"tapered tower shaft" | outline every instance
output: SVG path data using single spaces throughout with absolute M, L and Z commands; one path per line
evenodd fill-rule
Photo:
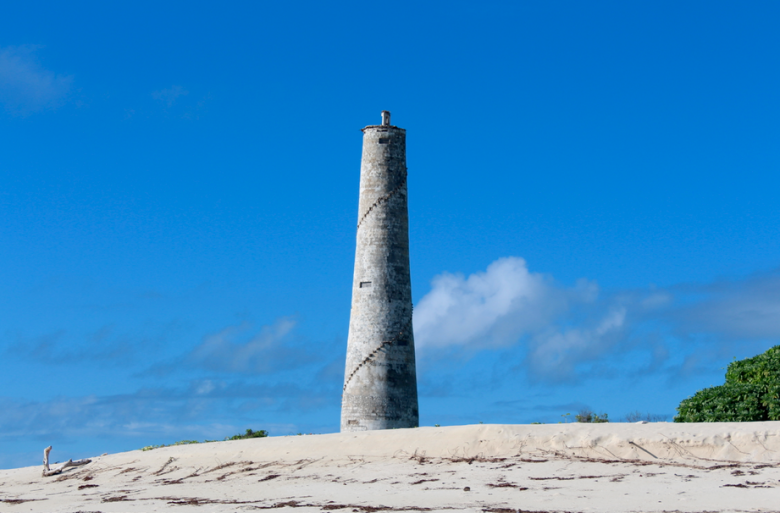
M 341 432 L 416 427 L 419 423 L 414 342 L 412 324 L 412 306 L 409 257 L 406 151 L 405 129 L 390 125 L 390 113 L 385 110 L 382 114 L 383 124 L 364 127 L 356 249 L 348 345 L 342 401 Z

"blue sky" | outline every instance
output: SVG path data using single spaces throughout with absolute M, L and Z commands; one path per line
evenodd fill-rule
M 780 126 L 779 5 L 774 2 L 393 2 L 131 2 L 28 2 L 4 5 L 0 29 L 0 468 L 38 464 L 42 448 L 53 443 L 61 460 L 187 439 L 223 438 L 248 428 L 269 430 L 273 435 L 337 432 L 350 304 L 362 127 L 380 122 L 380 110 L 392 110 L 394 123 L 407 129 L 411 256 L 422 424 L 555 422 L 588 406 L 617 420 L 633 410 L 672 417 L 678 402 L 703 387 L 720 384 L 728 361 L 756 354 L 780 342 L 780 210 L 777 205 Z

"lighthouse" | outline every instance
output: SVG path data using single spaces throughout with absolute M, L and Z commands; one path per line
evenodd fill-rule
M 417 427 L 419 423 L 415 354 L 412 320 L 412 306 L 409 253 L 406 152 L 406 130 L 390 124 L 390 112 L 382 111 L 382 125 L 371 125 L 362 129 L 363 137 L 356 247 L 350 320 L 342 401 L 341 432 Z

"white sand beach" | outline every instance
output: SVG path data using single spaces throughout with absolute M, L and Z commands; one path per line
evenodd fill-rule
M 189 445 L 93 457 L 90 464 L 65 470 L 60 476 L 41 477 L 42 466 L 0 471 L 0 512 L 246 511 L 272 509 L 301 512 L 448 511 L 489 512 L 629 512 L 780 511 L 780 422 L 687 424 L 662 423 L 626 424 L 478 425 L 268 438 Z

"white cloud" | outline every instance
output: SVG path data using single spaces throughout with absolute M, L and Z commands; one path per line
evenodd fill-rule
M 541 274 L 529 272 L 523 258 L 510 257 L 500 259 L 489 265 L 485 272 L 478 272 L 466 277 L 461 274 L 444 273 L 432 279 L 432 290 L 421 299 L 416 307 L 414 320 L 416 344 L 422 348 L 452 346 L 477 349 L 511 345 L 524 336 L 544 330 L 552 322 L 569 309 L 571 303 L 590 303 L 598 297 L 598 285 L 583 279 L 571 288 L 560 287 L 551 278 Z
M 73 77 L 69 75 L 57 74 L 41 67 L 35 58 L 35 52 L 42 47 L 34 45 L 23 45 L 0 48 L 0 101 L 8 111 L 17 114 L 25 115 L 43 110 L 57 107 L 64 102 L 71 89 Z
M 523 258 L 510 257 L 496 260 L 484 271 L 469 275 L 444 273 L 432 279 L 432 290 L 420 300 L 415 310 L 415 339 L 423 358 L 429 358 L 447 348 L 469 353 L 482 350 L 516 346 L 524 353 L 524 366 L 531 377 L 551 381 L 570 381 L 591 373 L 619 366 L 623 356 L 633 352 L 634 371 L 643 366 L 656 370 L 673 358 L 684 359 L 698 352 L 704 366 L 719 353 L 733 351 L 737 344 L 777 344 L 780 340 L 780 272 L 764 273 L 740 280 L 677 286 L 666 289 L 624 290 L 600 292 L 596 283 L 583 279 L 572 287 L 564 287 L 548 276 L 529 271 Z

